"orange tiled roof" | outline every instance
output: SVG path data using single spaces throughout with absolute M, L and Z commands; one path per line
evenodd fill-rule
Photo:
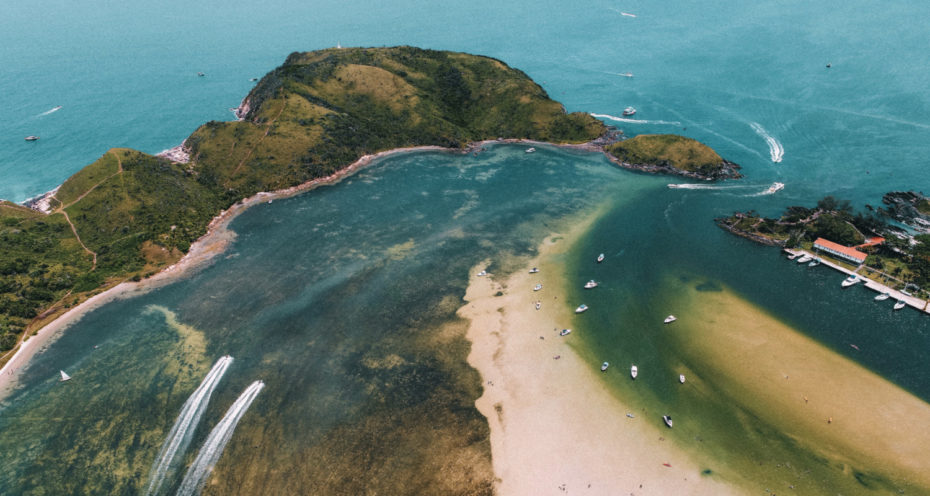
M 834 242 L 819 237 L 814 243 L 814 247 L 820 247 L 840 253 L 857 260 L 861 262 L 867 258 L 867 254 L 850 247 L 844 246 Z

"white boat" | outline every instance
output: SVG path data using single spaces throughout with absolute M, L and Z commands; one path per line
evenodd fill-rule
M 609 363 L 605 361 L 605 362 L 602 363 L 601 367 L 601 371 L 606 371 L 609 366 Z
M 671 416 L 667 415 L 663 415 L 662 418 L 665 424 L 670 428 L 672 428 L 673 424 L 673 422 Z
M 882 301 L 886 300 L 890 297 L 890 293 L 886 292 L 885 292 L 878 295 L 873 299 L 876 301 Z
M 203 77 L 206 75 L 202 72 L 199 72 L 197 73 L 198 77 Z
M 536 284 L 533 289 L 534 291 L 538 291 L 542 289 L 542 285 L 540 284 Z
M 633 73 L 631 72 L 628 72 L 624 73 L 620 73 L 619 75 L 624 77 L 631 78 L 633 77 Z
M 537 150 L 533 147 L 531 147 L 527 149 L 524 151 L 527 153 L 532 153 L 536 151 Z
M 39 136 L 31 135 L 24 138 L 27 141 L 35 141 L 39 139 Z
M 72 378 L 62 370 L 60 370 L 60 382 L 68 381 Z
M 633 107 L 628 107 L 623 110 L 622 115 L 625 116 L 631 116 L 636 114 L 636 109 Z
M 582 304 L 576 308 L 575 312 L 576 314 L 585 312 L 588 308 L 588 306 L 584 304 Z
M 598 263 L 601 263 L 605 258 L 605 256 L 602 252 L 596 259 Z
M 902 309 L 906 306 L 906 302 L 902 299 L 899 299 L 895 304 L 893 308 L 894 310 L 898 310 Z
M 674 315 L 670 315 L 664 319 L 664 323 L 667 324 L 676 321 L 677 319 Z
M 586 283 L 585 282 L 584 288 L 586 289 L 590 289 L 594 288 L 598 286 L 598 284 L 596 281 L 592 280 L 591 280 Z
M 485 270 L 483 270 L 478 273 L 477 274 L 478 277 L 482 277 L 487 275 L 487 271 Z
M 804 254 L 803 256 L 796 260 L 797 263 L 802 264 L 807 263 L 813 260 L 813 257 L 807 254 Z
M 539 271 L 539 269 L 535 267 L 534 267 L 528 271 L 530 272 L 528 273 L 538 273 Z
M 818 256 L 818 258 L 814 258 L 808 265 L 810 267 L 814 267 L 819 265 L 823 262 L 822 261 Z
M 765 190 L 764 194 L 773 194 L 778 191 L 784 188 L 784 183 L 776 182 L 775 181 L 770 187 Z
M 852 275 L 848 277 L 841 283 L 842 288 L 843 287 L 848 287 L 856 284 L 860 281 L 858 277 L 854 275 Z
M 679 377 L 679 382 L 682 384 L 684 384 L 686 380 L 685 376 L 682 374 L 680 374 Z
M 632 365 L 630 370 L 631 376 L 634 380 L 637 377 L 638 373 L 638 369 L 636 365 Z
M 559 336 L 565 336 L 571 333 L 572 332 L 571 329 L 562 329 L 559 334 L 561 335 Z
M 792 253 L 787 257 L 789 260 L 793 260 L 799 256 L 799 254 L 797 253 Z
M 633 413 L 629 412 L 627 412 L 626 415 L 629 418 L 635 418 L 635 415 Z

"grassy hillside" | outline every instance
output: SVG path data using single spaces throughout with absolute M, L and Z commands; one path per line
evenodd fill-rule
M 670 166 L 681 171 L 694 172 L 709 175 L 722 169 L 726 162 L 711 148 L 693 139 L 676 135 L 640 135 L 633 138 L 615 143 L 606 147 L 607 152 L 623 162 L 636 165 L 641 164 L 647 165 Z
M 605 133 L 604 124 L 584 113 L 566 114 L 562 106 L 522 72 L 492 58 L 406 47 L 333 49 L 289 55 L 284 64 L 261 79 L 247 97 L 248 111 L 241 122 L 209 122 L 198 129 L 185 141 L 192 161 L 183 165 L 128 149 L 114 149 L 64 182 L 50 203 L 55 212 L 46 215 L 9 203 L 0 204 L 0 327 L 0 348 L 8 350 L 19 333 L 38 328 L 59 313 L 103 287 L 131 278 L 142 278 L 179 259 L 204 232 L 210 219 L 232 204 L 259 191 L 281 189 L 335 173 L 366 154 L 401 147 L 428 145 L 463 147 L 467 142 L 498 138 L 525 138 L 554 142 L 587 142 Z

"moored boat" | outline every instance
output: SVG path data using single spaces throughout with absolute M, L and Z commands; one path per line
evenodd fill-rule
M 538 291 L 542 289 L 542 285 L 540 284 L 536 284 L 533 289 L 534 291 Z
M 527 149 L 524 151 L 527 153 L 532 153 L 536 151 L 537 150 L 533 147 L 531 147 Z
M 571 333 L 572 332 L 571 329 L 569 329 L 565 328 L 567 329 L 562 329 L 559 334 L 561 335 L 559 336 L 565 336 Z
M 682 374 L 680 374 L 679 377 L 679 382 L 682 384 L 684 384 L 686 380 L 685 376 Z
M 601 367 L 601 371 L 606 371 L 609 366 L 609 363 L 605 361 L 605 362 L 602 363 Z
M 906 304 L 905 300 L 901 299 L 899 299 L 895 304 L 893 308 L 894 310 L 898 310 L 903 309 L 906 305 Z
M 804 254 L 803 256 L 796 260 L 797 263 L 802 264 L 807 263 L 813 260 L 813 257 L 807 254 Z
M 575 313 L 581 313 L 585 312 L 588 308 L 589 307 L 585 304 L 582 304 L 576 308 Z
M 662 418 L 664 422 L 669 428 L 673 428 L 673 421 L 670 415 L 663 415 Z
M 841 284 L 842 287 L 848 287 L 856 284 L 860 282 L 859 278 L 855 275 L 851 275 L 845 279 L 844 280 Z
M 62 382 L 70 380 L 71 378 L 69 375 L 62 370 L 60 370 L 60 382 Z
M 792 260 L 796 259 L 799 255 L 798 253 L 790 253 L 787 258 L 790 260 Z
M 540 310 L 541 306 L 541 302 L 539 301 L 538 300 L 535 304 L 535 306 L 536 310 Z
M 635 380 L 638 374 L 638 368 L 636 365 L 632 365 L 630 371 L 631 377 Z
M 818 258 L 814 258 L 808 265 L 810 267 L 814 267 L 819 265 L 823 262 L 822 261 L 818 256 Z
M 590 289 L 594 288 L 598 286 L 598 284 L 596 281 L 592 280 L 591 280 L 586 283 L 585 282 L 584 288 L 586 289 Z
M 478 277 L 482 277 L 487 275 L 487 271 L 485 270 L 483 270 L 476 274 Z
M 596 261 L 599 263 L 600 263 L 605 259 L 605 255 L 602 253 L 597 257 Z
M 667 324 L 676 321 L 677 319 L 674 315 L 670 315 L 664 319 L 664 323 Z
M 39 139 L 39 136 L 31 135 L 24 138 L 27 141 L 35 141 Z
M 539 271 L 540 270 L 536 267 L 534 267 L 528 271 L 530 272 L 528 273 L 538 273 Z
M 890 293 L 886 292 L 884 292 L 874 297 L 875 302 L 876 301 L 882 301 L 886 300 L 890 297 Z

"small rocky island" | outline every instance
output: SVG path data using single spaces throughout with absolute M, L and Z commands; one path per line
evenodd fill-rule
M 696 179 L 709 180 L 732 179 L 743 177 L 738 171 L 740 166 L 722 158 L 710 147 L 693 139 L 677 135 L 663 134 L 659 135 L 641 135 L 605 146 L 605 150 L 614 162 L 625 168 L 647 172 L 674 174 Z

